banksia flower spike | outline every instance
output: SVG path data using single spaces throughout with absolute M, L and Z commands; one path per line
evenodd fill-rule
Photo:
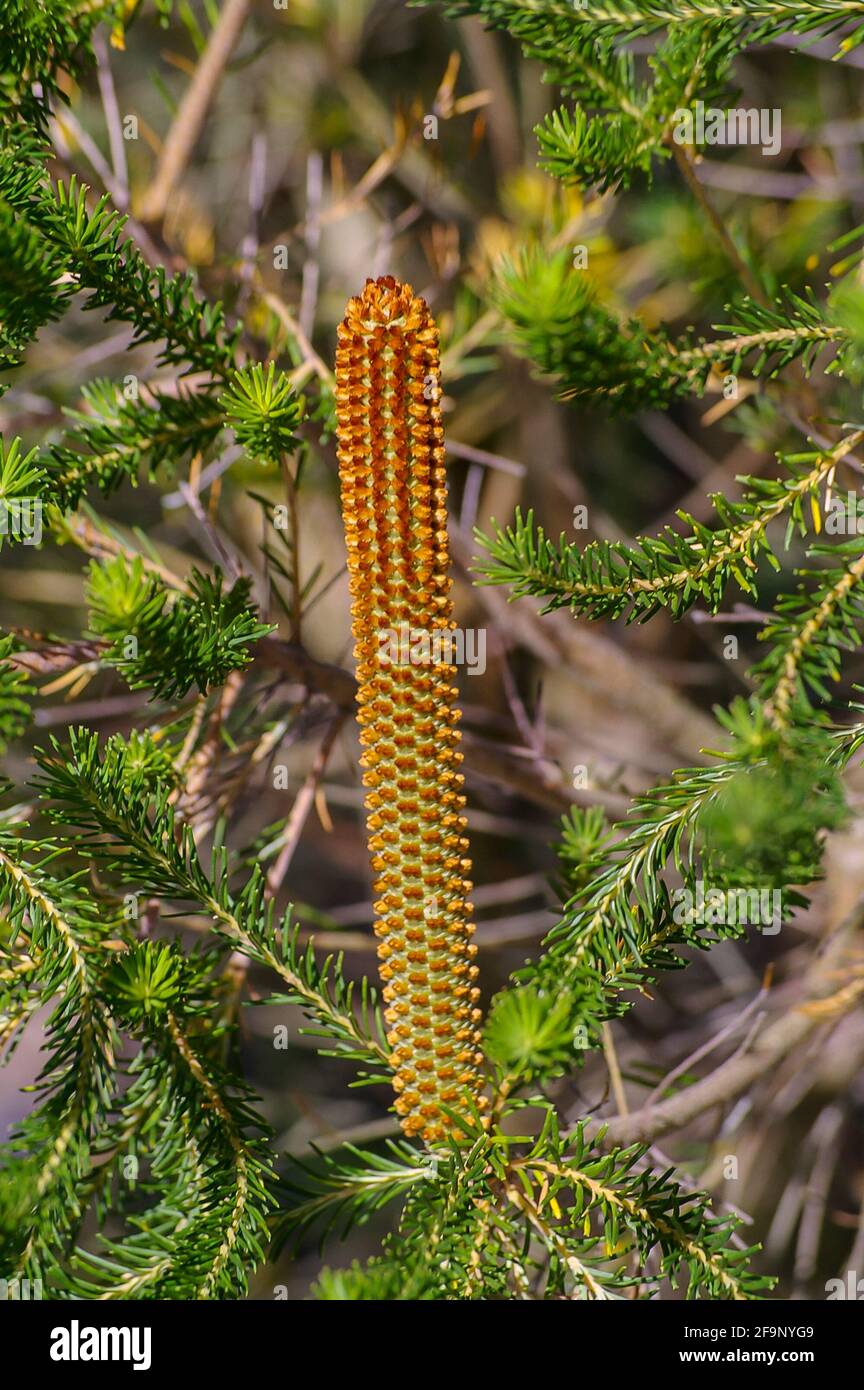
M 336 383 L 340 476 L 350 582 L 366 806 L 368 839 L 375 882 L 378 951 L 395 1076 L 396 1106 L 404 1131 L 434 1143 L 446 1134 L 450 1122 L 441 1105 L 458 1111 L 470 1094 L 478 1103 L 481 1084 L 475 954 L 470 914 L 467 847 L 454 667 L 445 661 L 404 661 L 404 635 L 422 633 L 434 656 L 448 645 L 432 635 L 454 629 L 449 573 L 443 433 L 440 408 L 438 332 L 425 301 L 389 276 L 367 282 L 362 294 L 350 300 L 338 336 Z M 393 641 L 401 654 L 393 660 Z

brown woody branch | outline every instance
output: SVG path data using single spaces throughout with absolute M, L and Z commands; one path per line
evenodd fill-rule
M 731 1102 L 762 1078 L 771 1074 L 792 1051 L 799 1047 L 827 1022 L 836 1023 L 864 997 L 864 953 L 860 932 L 864 921 L 864 900 L 836 929 L 810 970 L 800 1002 L 770 1023 L 743 1054 L 735 1055 L 708 1076 L 658 1104 L 649 1105 L 630 1114 L 619 1114 L 608 1120 L 592 1121 L 586 1128 L 595 1134 L 604 1126 L 603 1146 L 622 1147 L 635 1143 L 654 1143 L 671 1131 L 681 1129 L 713 1109 Z

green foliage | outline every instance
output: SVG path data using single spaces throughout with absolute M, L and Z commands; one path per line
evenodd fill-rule
M 630 1005 L 623 995 L 651 984 L 660 972 L 684 968 L 683 948 L 706 950 L 720 940 L 744 936 L 748 923 L 737 915 L 693 917 L 669 888 L 668 875 L 673 872 L 686 892 L 697 897 L 700 880 L 721 894 L 745 884 L 754 889 L 768 886 L 782 892 L 784 910 L 807 902 L 793 885 L 806 884 L 821 874 L 821 843 L 825 831 L 836 828 L 844 819 L 842 794 L 834 774 L 808 731 L 777 729 L 762 703 L 738 701 L 721 718 L 733 746 L 710 766 L 679 770 L 672 782 L 637 798 L 631 815 L 616 828 L 617 837 L 592 859 L 591 883 L 579 889 L 566 905 L 562 919 L 547 936 L 548 951 L 519 972 L 519 979 L 542 990 L 540 997 L 558 1000 L 569 991 L 571 1028 L 583 1027 L 582 1038 L 590 1041 L 599 1020 L 620 1016 Z M 769 788 L 776 798 L 769 809 Z
M 51 255 L 57 276 L 66 271 L 77 289 L 87 292 L 86 309 L 107 308 L 107 319 L 127 322 L 133 327 L 134 341 L 161 344 L 159 360 L 225 378 L 234 366 L 238 329 L 228 330 L 222 306 L 199 299 L 192 274 L 185 273 L 168 276 L 162 267 L 151 268 L 134 242 L 123 234 L 127 218 L 112 207 L 106 194 L 88 206 L 88 188 L 75 179 L 51 185 L 41 169 L 39 146 L 16 154 L 10 149 L 0 163 L 0 198 L 17 218 L 42 239 L 45 252 Z M 21 239 L 21 249 L 32 255 L 32 239 Z M 22 175 L 21 164 L 26 168 L 28 152 L 31 162 L 28 178 Z
M 586 886 L 602 852 L 611 837 L 604 813 L 598 806 L 583 808 L 574 806 L 561 820 L 561 839 L 557 850 L 568 888 L 573 892 Z
M 312 1296 L 319 1301 L 399 1301 L 405 1286 L 403 1272 L 398 1266 L 380 1259 L 371 1261 L 365 1269 L 355 1261 L 350 1268 L 333 1270 L 325 1267 L 312 1287 Z M 428 1296 L 421 1293 L 415 1296 L 421 1300 Z
M 857 535 L 845 541 L 813 544 L 807 555 L 835 561 L 816 569 L 802 569 L 798 572 L 810 583 L 801 583 L 795 593 L 783 595 L 777 600 L 773 618 L 760 635 L 771 648 L 756 669 L 765 695 L 776 704 L 779 718 L 788 723 L 791 719 L 804 720 L 812 716 L 813 701 L 831 703 L 830 685 L 840 680 L 843 653 L 855 650 L 861 643 L 860 621 L 864 614 L 858 580 L 864 572 L 864 541 Z
M 56 273 L 44 253 L 44 243 L 36 231 L 20 221 L 10 209 L 0 206 L 0 233 L 5 250 L 0 272 L 0 301 L 3 305 L 3 320 L 0 326 L 0 367 L 4 372 L 19 364 L 29 343 L 44 325 L 62 316 L 68 305 L 71 293 L 70 286 L 57 283 Z
M 742 769 L 728 780 L 698 818 L 698 838 L 707 882 L 734 887 L 772 887 L 789 882 L 806 883 L 820 876 L 824 832 L 842 827 L 848 815 L 837 773 L 811 747 L 762 767 Z
M 707 1212 L 702 1194 L 685 1194 L 666 1173 L 659 1176 L 645 1165 L 643 1147 L 601 1153 L 588 1142 L 581 1126 L 566 1137 L 560 1134 L 552 1111 L 547 1109 L 542 1133 L 534 1140 L 476 1135 L 473 1142 L 437 1156 L 431 1169 L 355 1153 L 356 1167 L 328 1165 L 298 1193 L 297 1222 L 336 1216 L 353 1206 L 356 1220 L 409 1190 L 397 1232 L 387 1243 L 382 1257 L 338 1274 L 326 1270 L 315 1292 L 323 1299 L 495 1299 L 524 1296 L 539 1281 L 543 1298 L 623 1299 L 646 1280 L 628 1273 L 634 1253 L 643 1267 L 655 1253 L 661 1279 L 687 1269 L 689 1297 L 742 1298 L 757 1296 L 767 1283 L 747 1272 L 748 1251 L 730 1243 L 735 1221 L 718 1221 Z
M 154 1017 L 162 1015 L 177 1004 L 182 989 L 183 959 L 174 943 L 170 946 L 145 940 L 124 953 L 106 970 L 103 983 L 107 996 L 112 1002 L 116 1012 L 131 1024 L 145 1025 Z
M 325 1233 L 335 1228 L 344 1234 L 351 1227 L 369 1220 L 382 1206 L 402 1196 L 417 1183 L 434 1178 L 435 1169 L 422 1154 L 406 1143 L 389 1141 L 386 1155 L 360 1150 L 350 1144 L 345 1145 L 337 1158 L 322 1154 L 317 1165 L 295 1159 L 283 1184 L 288 1203 L 286 1213 L 277 1227 L 277 1248 L 289 1235 L 292 1239 L 311 1226 L 322 1226 Z
M 249 664 L 250 646 L 272 628 L 258 622 L 249 601 L 251 581 L 243 576 L 225 593 L 221 572 L 212 577 L 192 570 L 188 593 L 170 594 L 158 577 L 147 572 L 140 556 L 130 562 L 122 555 L 106 563 L 91 562 L 88 587 L 91 631 L 111 644 L 103 659 L 118 669 L 132 688 L 151 688 L 155 696 L 168 700 L 183 697 L 194 685 L 202 692 L 223 683 L 229 673 Z
M 558 18 L 541 30 L 546 39 L 528 41 L 526 50 L 546 63 L 548 77 L 581 103 L 572 112 L 566 108 L 555 109 L 537 128 L 541 167 L 555 177 L 604 190 L 617 185 L 627 187 L 638 173 L 650 175 L 655 160 L 669 158 L 669 140 L 677 113 L 687 109 L 697 85 L 702 101 L 721 100 L 735 44 L 727 25 L 693 25 L 674 30 L 647 62 L 655 77 L 650 87 L 636 84 L 634 57 L 611 37 L 599 36 L 594 28 Z M 525 43 L 524 11 L 516 22 L 507 25 Z
M 126 219 L 111 207 L 107 194 L 97 200 L 92 209 L 88 208 L 86 187 L 73 180 L 45 190 L 39 201 L 22 210 L 66 263 L 79 288 L 87 292 L 86 309 L 107 308 L 107 319 L 127 322 L 133 326 L 135 342 L 161 343 L 160 360 L 222 377 L 233 365 L 238 330 L 228 331 L 221 304 L 210 305 L 197 296 L 194 278 L 187 273 L 168 276 L 162 267 L 151 269 L 134 243 L 123 234 Z
M 534 36 L 559 35 L 563 47 L 570 35 L 577 44 L 586 31 L 603 40 L 617 36 L 640 37 L 668 27 L 671 31 L 709 28 L 722 23 L 739 44 L 767 42 L 787 34 L 828 34 L 864 14 L 861 0 L 730 0 L 685 0 L 681 3 L 657 3 L 653 0 L 586 0 L 575 9 L 564 0 L 533 0 L 529 6 L 522 0 L 448 0 L 445 12 L 456 15 L 479 14 L 490 24 L 510 31 L 530 48 Z M 843 37 L 842 51 L 848 51 L 864 40 L 864 20 Z
M 89 1148 L 103 1107 L 109 1103 L 117 1033 L 99 986 L 99 957 L 107 931 L 97 907 L 76 875 L 57 877 L 48 870 L 54 854 L 5 830 L 0 831 L 0 896 L 12 931 L 3 945 L 3 962 L 29 961 L 27 984 L 33 1004 L 14 994 L 4 1004 L 17 1031 L 34 1008 L 55 1000 L 47 1028 L 47 1057 L 36 1085 L 39 1101 L 3 1149 L 0 1162 L 5 1171 L 0 1219 L 0 1257 L 5 1268 L 39 1277 L 83 1218 L 84 1206 L 79 1176 L 87 1169 Z
M 657 379 L 658 400 L 667 398 L 669 388 L 660 371 L 656 372 L 645 350 L 645 336 L 635 323 L 625 325 L 599 301 L 598 294 L 584 274 L 573 270 L 565 253 L 547 256 L 539 246 L 527 249 L 516 264 L 505 261 L 500 268 L 497 303 L 512 328 L 515 345 L 521 354 L 531 359 L 542 371 L 574 390 L 574 382 L 581 383 L 580 389 L 589 395 L 597 389 L 612 399 L 633 390 L 636 383 L 647 393 L 652 380 Z
M 231 863 L 218 835 L 208 869 L 201 864 L 190 827 L 177 821 L 171 799 L 172 786 L 164 779 L 154 782 L 154 766 L 158 766 L 159 752 L 150 748 L 148 757 L 142 756 L 142 739 L 126 741 L 114 735 L 101 750 L 96 736 L 85 730 L 72 731 L 68 754 L 55 739 L 41 760 L 40 790 L 51 800 L 50 817 L 73 831 L 89 857 L 96 857 L 108 871 L 158 897 L 170 897 L 194 903 L 213 916 L 214 931 L 275 972 L 286 991 L 271 1002 L 300 1003 L 333 1050 L 365 1063 L 379 1073 L 387 1058 L 375 992 L 364 987 L 360 1019 L 352 1009 L 353 990 L 343 979 L 340 960 L 329 960 L 319 967 L 311 950 L 300 950 L 288 915 L 277 922 L 259 864 L 255 866 L 239 896 L 230 892 Z

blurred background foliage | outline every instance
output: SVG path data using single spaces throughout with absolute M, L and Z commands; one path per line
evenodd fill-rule
M 722 740 L 709 711 L 748 689 L 747 669 L 759 655 L 760 615 L 749 610 L 673 622 L 662 612 L 648 626 L 590 625 L 471 584 L 472 531 L 530 505 L 549 533 L 581 541 L 655 532 L 682 507 L 706 521 L 710 491 L 736 495 L 735 475 L 772 471 L 774 450 L 805 447 L 795 394 L 743 374 L 737 399 L 710 392 L 619 420 L 585 403 L 565 404 L 518 353 L 502 314 L 501 265 L 533 250 L 542 267 L 587 248 L 585 275 L 601 303 L 646 325 L 710 332 L 741 285 L 671 160 L 625 193 L 563 188 L 538 169 L 535 128 L 559 97 L 507 36 L 395 0 L 255 0 L 217 86 L 208 94 L 203 128 L 158 217 L 151 216 L 155 174 L 219 12 L 212 2 L 162 5 L 140 4 L 128 31 L 98 36 L 99 65 L 67 90 L 51 126 L 57 175 L 75 174 L 132 215 L 148 259 L 197 274 L 203 295 L 222 300 L 260 358 L 284 365 L 310 399 L 299 491 L 301 575 L 316 596 L 303 619 L 303 646 L 314 659 L 344 667 L 350 655 L 349 611 L 331 420 L 332 350 L 346 300 L 368 277 L 393 272 L 426 297 L 441 325 L 458 623 L 488 631 L 486 673 L 460 676 L 465 716 L 469 811 L 484 999 L 535 949 L 559 902 L 553 845 L 572 802 L 621 814 L 629 798 Z M 783 1296 L 823 1296 L 824 1279 L 863 1260 L 864 1019 L 854 1014 L 734 1105 L 668 1141 L 669 1153 L 718 1199 L 748 1213 Z M 736 239 L 773 287 L 833 283 L 842 268 L 830 245 L 864 219 L 862 49 L 828 62 L 835 47 L 820 40 L 804 55 L 778 43 L 745 54 L 734 66 L 744 105 L 783 109 L 783 151 L 769 162 L 746 150 L 711 150 L 699 172 Z M 309 782 L 324 716 L 301 692 L 276 760 L 287 768 L 287 785 L 273 786 L 272 757 L 256 763 L 244 738 L 249 692 L 222 710 L 219 751 L 204 798 L 230 812 L 236 841 L 262 849 L 261 823 L 283 826 L 302 788 L 311 789 L 304 828 L 279 889 L 323 947 L 345 949 L 350 970 L 375 972 L 356 730 L 344 724 L 320 779 Z M 850 779 L 851 824 L 831 837 L 826 880 L 782 934 L 723 944 L 662 984 L 614 1029 L 614 1052 L 594 1054 L 576 1080 L 561 1081 L 561 1103 L 570 1114 L 601 1113 L 611 1094 L 616 1055 L 631 1106 L 756 999 L 771 976 L 779 999 L 824 930 L 852 906 L 864 861 L 860 779 Z M 100 507 L 122 541 L 138 531 L 161 562 L 180 575 L 213 562 L 213 538 L 242 557 L 283 636 L 291 625 L 278 600 L 279 570 L 266 558 L 262 506 L 285 501 L 280 467 L 249 463 L 238 449 L 192 461 L 195 507 L 170 473 L 119 490 Z M 173 369 L 101 312 L 76 308 L 43 330 L 0 404 L 0 429 L 33 445 L 59 437 L 63 411 L 82 408 L 80 388 L 96 374 L 118 387 L 171 389 Z M 347 1135 L 365 1143 L 396 1132 L 385 1088 L 348 1092 L 349 1066 L 320 1060 L 292 1025 L 288 1050 L 274 1048 L 274 1011 L 244 1011 L 244 1065 L 284 1149 L 302 1155 L 313 1138 L 325 1148 Z M 0 555 L 0 594 L 7 626 L 69 640 L 86 627 L 86 557 L 75 543 Z M 158 723 L 160 714 L 108 673 L 84 664 L 58 678 L 41 677 L 34 741 L 79 720 L 104 733 Z M 302 1296 L 321 1263 L 313 1245 L 258 1275 L 253 1297 Z M 0 1107 L 3 1130 L 28 1103 L 14 1088 L 31 1077 L 38 1038 L 30 1033 L 12 1061 Z M 856 420 L 861 405 L 852 389 L 819 376 L 816 418 Z M 340 1264 L 373 1250 L 381 1231 L 353 1233 Z M 26 746 L 6 758 L 18 782 L 32 771 Z M 863 677 L 860 655 L 850 657 L 842 693 Z M 561 307 L 553 273 L 544 306 L 551 322 Z M 259 712 L 277 697 L 265 680 L 256 688 Z M 765 579 L 765 595 L 788 588 L 788 573 Z M 738 1177 L 729 1181 L 727 1155 L 737 1155 Z

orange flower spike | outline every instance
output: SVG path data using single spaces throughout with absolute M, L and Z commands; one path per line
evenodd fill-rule
M 432 634 L 454 628 L 450 590 L 443 435 L 440 407 L 438 332 L 425 301 L 390 276 L 367 282 L 362 294 L 350 300 L 337 336 L 336 381 L 338 455 L 352 607 L 364 784 L 367 788 L 367 833 L 375 881 L 378 952 L 394 1071 L 395 1106 L 405 1132 L 435 1143 L 450 1127 L 441 1103 L 457 1111 L 468 1093 L 482 1106 L 477 975 L 470 917 L 467 847 L 453 666 L 437 660 Z M 418 635 L 431 647 L 428 660 L 410 661 L 410 643 Z

